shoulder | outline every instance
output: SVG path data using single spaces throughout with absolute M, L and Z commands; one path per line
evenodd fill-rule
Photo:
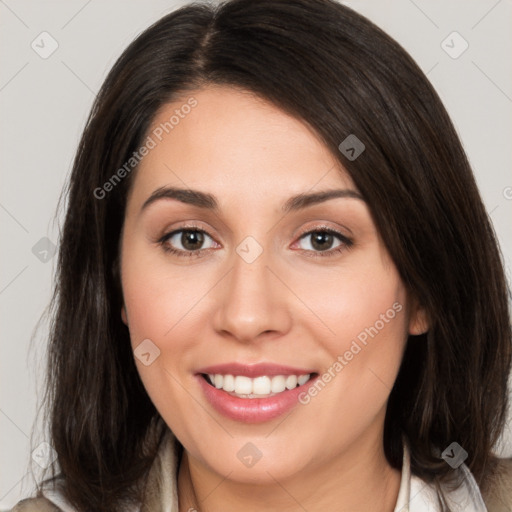
M 501 458 L 495 460 L 481 486 L 481 493 L 487 508 L 489 512 L 510 512 L 512 509 L 512 458 Z
M 25 499 L 19 502 L 12 508 L 10 512 L 63 512 L 57 506 L 47 499 L 43 497 L 39 497 L 35 498 L 31 498 Z

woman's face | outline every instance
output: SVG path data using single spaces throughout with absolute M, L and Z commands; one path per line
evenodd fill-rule
M 421 322 L 408 303 L 405 289 L 377 231 L 368 207 L 346 172 L 305 124 L 249 93 L 226 87 L 212 86 L 195 92 L 161 109 L 148 132 L 154 143 L 139 166 L 128 201 L 122 237 L 122 283 L 125 305 L 121 316 L 129 328 L 137 368 L 151 400 L 186 450 L 192 464 L 239 481 L 266 482 L 352 461 L 354 465 L 366 463 L 363 454 L 382 453 L 382 433 L 387 400 L 398 371 L 408 334 L 421 331 Z M 195 192 L 167 192 L 147 202 L 155 191 L 170 188 Z M 329 197 L 325 192 L 342 191 Z

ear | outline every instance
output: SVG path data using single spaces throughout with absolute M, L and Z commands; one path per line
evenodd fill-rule
M 420 335 L 426 333 L 429 329 L 429 325 L 428 316 L 425 309 L 414 299 L 411 309 L 409 321 L 409 326 L 408 331 L 410 335 Z
M 124 305 L 123 305 L 121 309 L 121 317 L 124 323 L 124 324 L 128 326 L 128 323 L 126 309 Z

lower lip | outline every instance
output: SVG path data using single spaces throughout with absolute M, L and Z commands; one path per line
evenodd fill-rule
M 209 384 L 202 375 L 197 375 L 201 387 L 207 399 L 216 411 L 233 420 L 244 423 L 259 423 L 269 421 L 287 413 L 295 406 L 299 403 L 298 396 L 308 388 L 309 388 L 318 376 L 312 377 L 308 382 L 291 390 L 287 390 L 270 397 L 262 398 L 241 398 L 228 394 L 228 393 Z

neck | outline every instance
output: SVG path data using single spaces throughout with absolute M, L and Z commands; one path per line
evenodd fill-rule
M 369 510 L 377 512 L 393 512 L 396 503 L 400 485 L 401 473 L 390 466 L 385 457 L 381 439 L 379 443 L 369 443 L 350 450 L 319 465 L 312 465 L 288 478 L 277 480 L 271 476 L 267 484 L 256 484 L 234 481 L 213 472 L 198 460 L 193 458 L 184 450 L 178 477 L 179 512 L 231 512 L 242 510 L 249 512 L 266 511 L 292 512 L 336 510 L 340 512 L 361 512 Z

